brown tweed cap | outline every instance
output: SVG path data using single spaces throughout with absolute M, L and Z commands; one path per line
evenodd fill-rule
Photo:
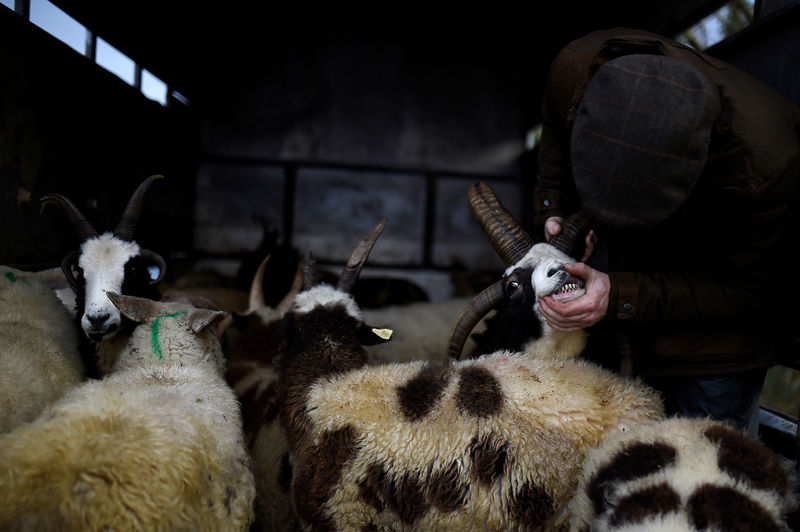
M 587 210 L 601 222 L 617 227 L 632 228 L 646 227 L 663 221 L 677 210 L 691 192 L 705 165 L 712 124 L 719 112 L 719 97 L 716 87 L 695 68 L 676 59 L 664 56 L 635 54 L 618 57 L 602 65 L 591 79 L 577 111 L 571 137 L 571 158 L 573 174 L 578 192 Z

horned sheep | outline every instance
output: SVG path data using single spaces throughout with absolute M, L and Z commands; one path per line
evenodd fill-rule
M 562 526 L 569 519 L 569 530 L 786 530 L 787 515 L 797 506 L 797 487 L 793 465 L 775 455 L 761 443 L 722 423 L 704 419 L 668 418 L 621 426 L 605 438 L 599 448 L 589 450 L 577 492 L 557 521 Z M 477 296 L 453 328 L 451 355 L 458 359 L 465 339 L 476 322 L 490 309 L 497 309 L 497 316 L 488 322 L 487 332 L 478 338 L 477 353 L 498 341 L 525 344 L 537 319 L 537 268 L 531 270 L 529 258 L 541 244 L 536 244 L 502 206 L 487 185 L 478 182 L 470 190 L 470 206 L 473 214 L 508 267 L 502 279 Z M 561 234 L 549 243 L 569 253 L 588 228 L 589 218 L 579 215 L 566 223 Z M 581 279 L 566 279 L 564 286 L 570 288 L 553 297 L 564 299 L 579 297 L 583 292 Z M 548 275 L 566 275 L 556 270 L 538 269 Z M 543 324 L 544 336 L 551 334 Z
M 28 272 L 2 265 L 0 269 L 0 433 L 6 432 L 23 423 L 31 421 L 49 404 L 61 397 L 66 391 L 76 386 L 85 379 L 85 372 L 78 348 L 78 335 L 71 317 L 47 282 L 43 282 L 39 272 Z
M 579 297 L 585 293 L 583 281 L 568 274 L 563 268 L 564 262 L 576 262 L 571 257 L 577 242 L 587 229 L 588 219 L 578 216 L 566 221 L 562 232 L 548 243 L 536 243 L 505 208 L 486 184 L 477 182 L 469 190 L 469 205 L 474 217 L 507 267 L 501 279 L 474 296 L 452 327 L 450 341 L 450 355 L 455 359 L 462 358 L 467 341 L 471 339 L 477 343 L 472 350 L 473 356 L 491 353 L 499 349 L 525 350 L 533 347 L 542 353 L 552 353 L 555 346 L 561 343 L 569 344 L 568 353 L 579 353 L 585 348 L 586 333 L 578 335 L 553 330 L 542 320 L 537 307 L 538 299 L 544 296 L 538 287 L 554 284 L 553 298 L 562 301 L 569 301 Z M 472 334 L 483 320 L 484 332 Z M 490 319 L 485 319 L 493 310 L 497 314 Z
M 124 318 L 106 296 L 106 292 L 111 292 L 155 299 L 160 297 L 158 286 L 166 271 L 165 261 L 159 254 L 141 247 L 134 239 L 135 228 L 143 206 L 144 197 L 153 182 L 164 177 L 153 175 L 144 180 L 133 193 L 114 231 L 99 234 L 77 207 L 67 198 L 60 194 L 48 194 L 41 198 L 42 209 L 51 204 L 60 208 L 75 228 L 81 241 L 80 248 L 65 255 L 60 265 L 75 295 L 75 317 L 86 338 L 81 347 L 88 376 L 95 378 L 107 371 L 116 358 L 117 352 L 127 343 L 127 337 L 134 324 Z
M 655 392 L 637 381 L 625 379 L 573 356 L 530 356 L 524 352 L 501 351 L 475 359 L 435 363 L 427 361 L 368 366 L 364 345 L 381 340 L 381 331 L 367 326 L 348 291 L 384 224 L 380 224 L 354 251 L 336 288 L 325 284 L 305 287 L 281 322 L 286 349 L 278 361 L 278 412 L 289 443 L 293 508 L 302 525 L 316 529 L 431 529 L 548 530 L 574 488 L 584 453 L 616 427 L 661 417 L 664 410 Z M 559 287 L 554 276 L 535 277 L 550 286 L 537 285 L 543 295 Z M 544 261 L 538 267 L 550 270 L 556 262 Z
M 236 397 L 223 379 L 224 358 L 214 330 L 225 312 L 192 306 L 181 301 L 159 302 L 111 293 L 107 296 L 128 318 L 142 324 L 135 328 L 110 373 L 101 380 L 89 380 L 48 407 L 36 420 L 0 436 L 0 529 L 51 530 L 247 530 L 253 521 L 254 484 L 249 456 L 243 442 L 240 412 Z
M 659 422 L 629 426 L 608 436 L 599 448 L 590 450 L 585 461 L 577 490 L 564 513 L 572 531 L 580 531 L 733 530 L 790 531 L 790 518 L 797 519 L 798 491 L 795 463 L 774 453 L 761 442 L 723 423 L 705 418 L 686 418 L 672 417 Z
M 300 291 L 301 271 L 297 268 L 292 286 L 274 308 L 265 304 L 264 274 L 271 256 L 267 256 L 259 266 L 251 281 L 248 310 L 243 313 L 232 313 L 232 319 L 238 326 L 226 328 L 225 340 L 230 340 L 232 347 L 227 351 L 228 359 L 226 378 L 241 401 L 246 440 L 253 459 L 257 491 L 256 502 L 256 517 L 260 530 L 291 530 L 297 527 L 289 500 L 289 486 L 291 475 L 287 442 L 278 420 L 278 407 L 276 403 L 277 375 L 272 358 L 283 349 L 282 341 L 277 322 L 290 306 L 294 297 Z M 441 301 L 421 302 L 362 310 L 367 322 L 392 324 L 394 333 L 391 341 L 367 347 L 370 364 L 419 360 L 443 361 L 447 360 L 450 327 L 468 301 L 467 297 Z

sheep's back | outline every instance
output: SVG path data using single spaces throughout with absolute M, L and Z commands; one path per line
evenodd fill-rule
M 575 494 L 566 509 L 572 530 L 694 530 L 698 529 L 789 530 L 787 521 L 798 506 L 797 479 L 794 464 L 770 451 L 764 444 L 722 423 L 706 419 L 672 417 L 656 423 L 633 425 L 611 433 L 602 444 L 588 453 Z
M 67 390 L 85 380 L 85 372 L 78 348 L 78 334 L 72 318 L 53 291 L 36 280 L 20 277 L 26 273 L 0 266 L 0 433 L 8 431 L 22 423 L 33 420 L 43 408 L 57 399 Z
M 523 355 L 502 354 L 451 364 L 417 362 L 366 368 L 319 382 L 309 390 L 306 411 L 312 426 L 308 445 L 297 450 L 293 493 L 298 514 L 329 521 L 341 529 L 366 523 L 389 529 L 468 529 L 480 525 L 492 530 L 547 529 L 574 489 L 585 452 L 612 429 L 625 424 L 661 417 L 663 410 L 656 393 L 638 382 L 625 380 L 586 362 L 532 359 Z M 330 498 L 321 509 L 313 496 L 330 492 Z
M 130 383 L 126 388 L 114 379 L 87 383 L 47 409 L 39 419 L 0 437 L 0 529 L 35 525 L 36 529 L 83 530 L 109 526 L 114 529 L 216 529 L 247 530 L 252 520 L 253 481 L 248 458 L 243 445 L 235 397 L 221 380 L 207 379 L 199 383 L 205 391 L 186 382 L 179 373 L 154 375 L 152 382 Z

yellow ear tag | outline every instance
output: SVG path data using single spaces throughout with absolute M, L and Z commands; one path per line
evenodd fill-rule
M 372 328 L 372 332 L 382 339 L 385 340 L 389 340 L 393 334 L 393 330 L 389 329 L 382 329 Z

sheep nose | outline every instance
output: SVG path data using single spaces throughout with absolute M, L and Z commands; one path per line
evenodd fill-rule
M 105 313 L 101 314 L 89 315 L 87 317 L 89 321 L 93 326 L 97 327 L 105 323 L 109 318 L 111 314 Z
M 562 267 L 558 266 L 553 266 L 555 267 L 551 267 L 548 271 L 546 276 L 551 277 L 555 275 L 562 270 Z

